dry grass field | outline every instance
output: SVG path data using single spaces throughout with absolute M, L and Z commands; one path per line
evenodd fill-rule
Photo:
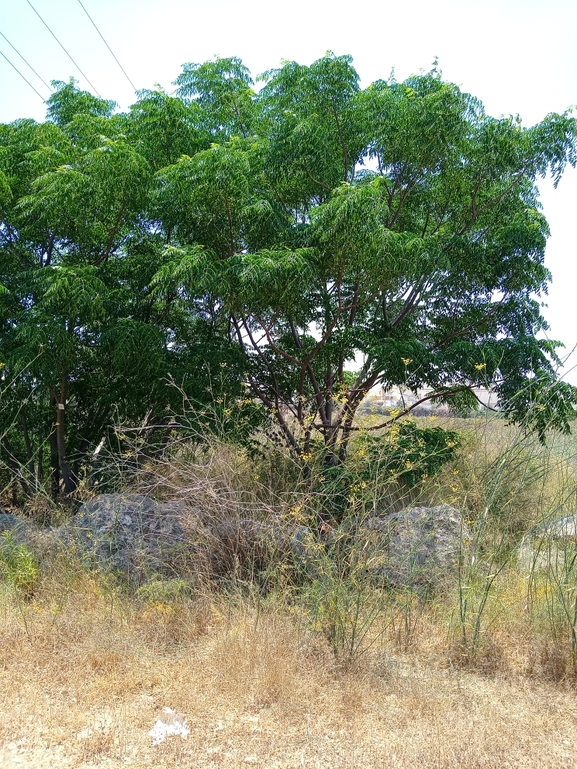
M 495 421 L 453 420 L 449 425 L 465 436 L 459 456 L 409 501 L 427 504 L 451 503 L 464 512 L 474 532 L 475 566 L 467 566 L 449 590 L 423 600 L 410 593 L 388 594 L 338 571 L 319 578 L 316 592 L 278 580 L 262 592 L 243 577 L 219 587 L 213 584 L 163 598 L 137 593 L 102 573 L 90 572 L 66 555 L 43 567 L 41 577 L 17 567 L 35 586 L 28 592 L 6 580 L 0 583 L 0 768 L 5 769 L 229 768 L 254 766 L 263 769 L 403 768 L 410 769 L 577 767 L 577 560 L 537 572 L 518 565 L 515 547 L 526 531 L 574 511 L 577 457 L 573 438 L 554 439 L 546 449 Z M 294 488 L 269 474 L 266 463 L 255 466 L 230 449 L 202 458 L 187 456 L 146 472 L 137 489 L 169 498 L 193 496 L 216 515 L 252 515 L 259 508 L 279 515 L 300 509 Z M 187 739 L 172 735 L 155 747 L 149 732 L 166 706 L 185 716 L 190 732 Z M 383 495 L 358 484 L 364 497 L 356 501 L 370 512 L 383 502 Z
M 480 670 L 463 669 L 451 651 L 442 611 L 423 610 L 413 628 L 408 649 L 393 626 L 369 652 L 347 666 L 336 661 L 323 635 L 309 630 L 298 615 L 272 601 L 260 608 L 246 598 L 199 598 L 179 604 L 146 604 L 129 600 L 89 577 L 76 577 L 74 585 L 47 583 L 29 603 L 9 594 L 3 595 L 0 640 L 0 765 L 5 769 L 153 767 L 259 767 L 263 769 L 313 767 L 424 767 L 428 769 L 458 767 L 573 767 L 577 765 L 577 705 L 573 680 L 553 681 L 545 668 L 535 668 L 535 656 L 520 628 L 506 627 L 480 659 Z M 185 715 L 190 732 L 186 740 L 174 735 L 154 748 L 148 733 L 164 706 Z

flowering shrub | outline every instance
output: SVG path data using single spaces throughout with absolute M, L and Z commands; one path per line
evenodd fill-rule
M 410 487 L 414 487 L 420 482 L 437 473 L 445 463 L 455 458 L 456 452 L 461 444 L 461 438 L 457 432 L 444 429 L 438 426 L 421 428 L 412 420 L 405 420 L 394 423 L 386 437 L 365 436 L 364 443 L 360 450 L 367 455 L 366 473 L 371 479 L 384 469 L 392 477 Z

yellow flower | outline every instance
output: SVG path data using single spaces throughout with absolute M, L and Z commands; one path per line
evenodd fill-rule
M 486 363 L 479 363 L 481 364 L 476 364 L 475 367 L 476 370 L 480 371 L 486 368 Z
M 299 502 L 289 509 L 289 514 L 293 517 L 298 518 L 302 517 L 301 514 L 303 507 L 303 506 L 302 502 Z
M 407 366 L 414 361 L 412 360 L 414 359 L 406 358 L 401 358 L 402 361 L 405 366 Z

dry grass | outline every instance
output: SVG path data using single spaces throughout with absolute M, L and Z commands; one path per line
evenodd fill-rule
M 499 420 L 451 422 L 447 425 L 466 434 L 460 458 L 419 491 L 421 504 L 447 502 L 464 510 L 474 528 L 478 567 L 464 571 L 461 578 L 470 588 L 466 615 L 457 589 L 425 601 L 411 591 L 394 595 L 375 590 L 345 570 L 320 570 L 312 585 L 295 588 L 281 570 L 267 585 L 267 597 L 243 572 L 236 575 L 245 582 L 213 592 L 182 593 L 126 595 L 111 578 L 90 575 L 63 554 L 42 564 L 44 578 L 28 601 L 0 583 L 0 767 L 30 769 L 200 767 L 325 768 L 577 767 L 577 728 L 576 680 L 565 609 L 577 574 L 526 574 L 516 563 L 514 547 L 528 528 L 571 512 L 577 486 L 574 438 L 560 438 L 546 450 Z M 309 515 L 310 498 L 289 465 L 249 459 L 242 451 L 218 445 L 213 452 L 181 447 L 165 460 L 132 474 L 136 490 L 162 497 L 185 499 L 202 520 L 211 523 L 244 517 L 292 523 L 297 510 Z M 148 732 L 165 706 L 185 715 L 191 733 L 186 741 L 174 736 L 154 748 Z M 353 630 L 367 631 L 352 655 L 343 654 Z M 377 490 L 367 489 L 366 510 L 377 510 Z M 472 648 L 470 632 L 479 617 L 479 643 Z M 335 626 L 344 634 L 340 646 L 330 634 Z M 486 576 L 497 568 L 498 575 L 489 583 Z
M 68 579 L 46 580 L 34 600 L 22 603 L 13 592 L 4 594 L 1 605 L 0 660 L 0 766 L 25 768 L 168 767 L 384 767 L 575 767 L 577 714 L 574 689 L 568 682 L 553 684 L 544 671 L 529 671 L 530 651 L 526 627 L 501 622 L 493 641 L 498 660 L 483 672 L 468 672 L 450 662 L 446 608 L 439 604 L 422 610 L 412 627 L 410 644 L 399 643 L 400 617 L 380 644 L 349 667 L 338 666 L 324 638 L 306 628 L 298 611 L 277 598 L 262 606 L 241 597 L 196 596 L 195 600 L 173 604 L 145 603 L 124 597 L 114 587 L 77 573 Z M 154 749 L 148 731 L 165 705 L 185 715 L 191 732 L 187 740 L 174 736 Z

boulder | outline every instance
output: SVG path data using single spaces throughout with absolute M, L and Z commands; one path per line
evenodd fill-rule
M 14 542 L 19 545 L 22 544 L 30 545 L 35 539 L 39 528 L 31 521 L 23 517 L 9 513 L 4 512 L 0 512 L 0 537 L 6 532 L 10 532 Z
M 26 533 L 32 528 L 32 524 L 24 518 L 10 513 L 0 512 L 0 535 L 7 531 L 11 532 L 18 541 L 26 538 Z
M 179 577 L 199 581 L 211 576 L 229 576 L 233 573 L 244 578 L 251 578 L 277 564 L 287 565 L 297 573 L 312 575 L 318 555 L 318 541 L 309 527 L 278 520 L 274 522 L 240 518 L 204 520 L 202 513 L 193 511 L 182 501 L 159 502 L 143 494 L 100 494 L 82 505 L 70 521 L 58 527 L 41 530 L 18 516 L 0 513 L 0 535 L 5 529 L 13 532 L 16 542 L 29 544 L 40 560 L 48 563 L 60 550 L 74 548 L 87 565 L 111 570 L 123 576 L 136 586 L 141 586 L 151 580 Z
M 428 588 L 437 587 L 457 573 L 460 561 L 467 552 L 472 539 L 470 530 L 458 509 L 444 504 L 433 507 L 417 507 L 370 519 L 359 528 L 355 544 L 355 559 L 362 565 L 377 584 L 398 588 L 403 586 Z
M 58 528 L 53 534 L 63 543 L 76 546 L 85 559 L 100 567 L 109 568 L 122 574 L 137 584 L 141 584 L 152 575 L 174 576 L 192 571 L 200 576 L 204 564 L 202 543 L 206 538 L 206 533 L 198 517 L 179 501 L 159 502 L 141 494 L 101 494 L 81 506 L 71 521 Z
M 534 569 L 564 569 L 567 558 L 574 558 L 577 545 L 577 514 L 571 514 L 555 520 L 539 525 L 527 534 L 522 540 L 518 549 L 518 565 L 523 571 L 530 572 Z
M 203 520 L 202 513 L 193 511 L 182 501 L 159 502 L 143 494 L 100 494 L 82 505 L 70 521 L 56 528 L 40 529 L 20 517 L 0 512 L 0 535 L 5 530 L 11 531 L 17 543 L 28 543 L 41 561 L 49 562 L 62 549 L 75 549 L 87 565 L 111 570 L 125 577 L 133 584 L 140 586 L 152 579 L 168 579 L 179 577 L 199 582 L 211 576 L 242 575 L 247 578 L 265 570 L 275 563 L 289 563 L 298 572 L 308 573 L 315 551 L 315 537 L 309 528 L 280 521 L 274 523 L 248 519 Z

